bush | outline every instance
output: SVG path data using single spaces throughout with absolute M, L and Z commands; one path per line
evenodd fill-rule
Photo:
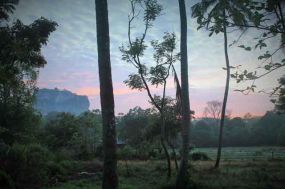
M 191 154 L 191 159 L 194 161 L 199 161 L 197 160 L 205 161 L 210 160 L 209 156 L 205 153 L 201 152 L 195 152 Z
M 61 150 L 54 152 L 55 156 L 55 161 L 58 162 L 66 160 L 72 160 L 73 158 L 72 159 L 73 155 L 72 157 L 73 152 L 70 150 L 65 149 L 61 149 Z
M 49 183 L 51 185 L 56 184 L 58 180 L 59 181 L 63 181 L 67 180 L 65 178 L 67 174 L 67 172 L 65 168 L 60 164 L 56 163 L 52 161 L 49 161 L 47 164 L 48 171 Z
M 75 166 L 73 161 L 69 160 L 63 160 L 59 162 L 60 166 L 64 169 L 66 170 L 70 170 L 74 169 L 74 165 Z
M 14 183 L 10 176 L 5 173 L 5 172 L 0 170 L 0 185 L 2 189 L 14 189 L 15 187 Z
M 95 150 L 95 156 L 99 158 L 99 159 L 103 159 L 103 148 L 102 144 L 101 144 L 97 146 Z
M 7 149 L 9 150 L 1 150 L 0 158 L 0 162 L 4 162 L 6 163 L 1 163 L 1 167 L 7 176 L 1 173 L 1 178 L 6 178 L 6 180 L 10 177 L 15 184 L 16 188 L 26 189 L 34 189 L 41 188 L 48 183 L 50 179 L 60 175 L 64 175 L 64 170 L 61 166 L 54 163 L 53 160 L 54 158 L 50 152 L 44 147 L 38 144 L 34 144 L 24 145 L 15 144 Z
M 133 159 L 136 153 L 135 149 L 128 145 L 127 145 L 122 148 L 118 150 L 118 158 L 121 160 L 128 160 Z

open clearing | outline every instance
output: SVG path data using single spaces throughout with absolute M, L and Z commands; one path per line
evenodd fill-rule
M 223 156 L 220 169 L 216 170 L 213 169 L 214 161 L 213 162 L 215 148 L 203 148 L 193 150 L 195 151 L 202 151 L 210 154 L 208 155 L 213 159 L 209 161 L 192 161 L 190 169 L 191 171 L 191 179 L 193 183 L 193 188 L 206 189 L 219 189 L 223 188 L 230 189 L 236 188 L 257 189 L 285 189 L 285 167 L 284 148 L 274 147 L 249 147 L 245 148 L 223 148 Z M 172 188 L 176 172 L 174 171 L 171 181 L 166 182 L 166 163 L 162 160 L 152 160 L 142 161 L 132 160 L 127 162 L 128 170 L 125 161 L 119 161 L 118 166 L 120 189 L 163 189 Z M 101 187 L 102 172 L 97 172 L 94 174 L 77 177 L 73 177 L 73 180 L 68 179 L 66 182 L 57 184 L 58 185 L 49 189 L 76 189 L 80 188 L 89 189 L 95 189 Z M 98 161 L 92 161 L 84 164 L 88 166 L 81 166 L 81 170 L 77 170 L 76 174 L 81 173 L 87 170 L 92 170 L 92 167 L 98 167 Z M 274 152 L 274 157 L 272 160 L 272 149 Z M 175 169 L 174 162 L 172 168 Z

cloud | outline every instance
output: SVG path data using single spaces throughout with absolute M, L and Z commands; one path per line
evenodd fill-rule
M 99 88 L 91 87 L 86 87 L 78 89 L 75 92 L 80 95 L 94 96 L 96 96 L 100 95 L 100 90 Z M 114 90 L 113 91 L 114 95 L 122 95 L 129 94 L 138 93 L 138 91 L 136 91 L 128 89 L 116 89 Z
M 79 94 L 88 95 L 91 100 L 91 108 L 99 108 L 99 84 L 97 58 L 97 45 L 95 9 L 94 1 L 87 1 L 65 0 L 58 1 L 42 0 L 27 0 L 21 1 L 15 12 L 13 19 L 19 18 L 25 23 L 31 23 L 33 20 L 42 16 L 56 21 L 59 25 L 56 31 L 51 34 L 48 44 L 41 50 L 48 63 L 40 72 L 38 83 L 39 87 L 58 88 L 70 90 Z M 191 18 L 190 10 L 195 1 L 186 2 L 188 17 L 188 55 L 189 71 L 190 97 L 191 103 L 197 112 L 202 111 L 204 104 L 209 100 L 217 99 L 221 100 L 225 81 L 225 72 L 221 67 L 225 67 L 223 43 L 223 37 L 221 34 L 208 37 L 209 32 L 203 29 L 196 31 L 197 24 L 195 19 Z M 145 91 L 140 92 L 135 90 L 131 90 L 123 84 L 123 81 L 128 78 L 128 75 L 136 71 L 131 65 L 121 60 L 122 55 L 118 47 L 127 42 L 127 17 L 130 10 L 130 6 L 128 1 L 109 0 L 108 4 L 109 8 L 110 50 L 111 52 L 112 74 L 116 106 L 116 111 L 121 111 L 125 112 L 130 108 L 139 105 L 143 107 L 149 107 L 148 98 Z M 165 8 L 162 15 L 158 18 L 148 33 L 147 40 L 161 40 L 164 32 L 176 32 L 178 41 L 177 49 L 179 49 L 180 26 L 178 2 L 171 0 L 161 1 Z M 264 111 L 273 107 L 268 104 L 268 98 L 259 95 L 243 96 L 231 93 L 229 104 L 236 113 L 246 111 L 246 107 L 253 103 L 261 104 L 259 107 L 252 104 L 249 110 L 255 112 Z M 257 53 L 246 53 L 242 49 L 232 46 L 229 50 L 229 54 L 231 65 L 236 65 L 243 64 L 247 68 L 255 68 Z M 276 72 L 276 74 L 256 83 L 263 88 L 270 88 L 276 84 L 276 80 L 282 72 Z M 152 49 L 148 43 L 149 47 L 142 61 L 149 65 L 153 64 L 152 55 Z M 142 34 L 143 23 L 137 21 L 133 30 L 133 37 Z M 168 95 L 174 96 L 175 92 L 173 83 L 170 79 L 167 91 Z M 151 87 L 152 92 L 156 94 L 161 94 L 161 88 Z M 229 35 L 229 41 L 235 40 L 238 33 L 233 33 Z M 180 73 L 179 62 L 175 66 L 179 75 Z M 230 83 L 233 88 L 240 87 L 233 82 Z M 239 106 L 234 103 L 243 104 L 245 106 Z M 251 38 L 245 39 L 250 43 Z M 250 104 L 245 100 L 249 98 Z
M 83 87 L 85 88 L 80 88 L 75 91 L 76 94 L 81 95 L 92 96 L 96 96 L 100 94 L 100 90 L 99 88 L 91 87 Z

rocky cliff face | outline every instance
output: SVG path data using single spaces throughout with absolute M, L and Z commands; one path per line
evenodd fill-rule
M 39 89 L 39 90 L 36 95 L 36 99 L 35 108 L 39 111 L 44 115 L 46 115 L 50 112 L 68 112 L 77 115 L 83 112 L 88 110 L 90 104 L 87 96 L 83 96 L 77 95 L 71 92 L 66 90 L 50 89 Z

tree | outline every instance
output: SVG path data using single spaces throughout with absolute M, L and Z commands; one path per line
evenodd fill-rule
M 257 67 L 252 70 L 242 69 L 242 66 L 238 66 L 236 72 L 230 76 L 238 83 L 243 82 L 249 82 L 249 85 L 245 88 L 235 90 L 247 95 L 251 92 L 257 92 L 256 88 L 258 87 L 255 83 L 256 80 L 264 78 L 266 76 L 277 72 L 277 70 L 284 70 L 285 64 L 284 52 L 285 44 L 285 30 L 284 9 L 285 3 L 281 0 L 269 0 L 255 1 L 245 0 L 243 4 L 243 8 L 240 12 L 240 14 L 246 15 L 247 22 L 241 23 L 233 22 L 229 22 L 229 27 L 241 27 L 245 29 L 236 40 L 234 40 L 232 44 L 238 44 L 238 48 L 239 47 L 247 51 L 255 51 L 259 50 L 261 54 L 257 57 L 258 63 Z M 262 89 L 257 91 L 260 92 L 267 93 L 271 95 L 278 94 L 282 84 L 279 84 L 270 91 Z M 248 40 L 251 44 L 240 44 L 239 42 L 242 37 L 247 34 L 253 36 L 253 40 Z M 276 39 L 280 41 L 279 43 L 276 43 Z M 281 75 L 280 78 L 284 76 Z
M 141 1 L 131 0 L 131 12 L 129 16 L 128 29 L 128 43 L 127 47 L 121 47 L 120 49 L 123 54 L 122 59 L 131 64 L 137 69 L 137 73 L 129 75 L 129 79 L 124 82 L 132 89 L 146 90 L 151 104 L 157 109 L 160 114 L 161 122 L 161 144 L 164 150 L 167 161 L 168 169 L 167 175 L 169 179 L 171 175 L 171 163 L 169 154 L 165 143 L 166 139 L 165 126 L 165 105 L 167 80 L 170 74 L 171 69 L 174 73 L 175 71 L 173 64 L 179 59 L 179 54 L 175 54 L 176 42 L 176 37 L 174 33 L 165 33 L 162 43 L 156 40 L 150 42 L 154 49 L 154 53 L 153 57 L 155 61 L 155 66 L 147 67 L 147 64 L 143 63 L 142 58 L 147 47 L 145 38 L 149 29 L 152 27 L 155 20 L 160 14 L 162 10 L 162 6 L 158 4 L 157 0 L 147 0 Z M 135 18 L 139 16 L 136 12 L 137 7 L 138 3 L 143 8 L 144 14 L 143 18 L 144 26 L 144 31 L 141 37 L 135 37 L 135 40 L 132 39 L 131 30 L 132 25 Z M 162 97 L 153 95 L 150 89 L 150 85 L 158 86 L 162 86 L 163 90 Z
M 207 107 L 204 108 L 204 116 L 207 118 L 213 118 L 216 122 L 217 124 L 217 126 L 220 119 L 222 110 L 222 102 L 218 101 L 214 101 L 216 100 L 207 102 Z M 227 109 L 226 110 L 226 118 L 230 118 L 231 116 L 231 111 Z
M 170 97 L 166 97 L 164 101 L 165 103 L 164 108 L 165 128 L 165 139 L 167 144 L 171 149 L 171 158 L 169 159 L 173 158 L 175 163 L 175 167 L 177 171 L 178 169 L 178 165 L 177 158 L 176 149 L 178 145 L 177 138 L 178 138 L 178 134 L 181 130 L 181 125 L 180 120 L 177 115 L 178 108 L 179 108 L 177 104 L 176 99 Z M 161 121 L 160 117 L 160 113 L 158 111 L 154 111 L 150 116 L 151 116 L 150 126 L 147 127 L 145 133 L 147 140 L 149 140 L 153 143 L 154 143 L 156 138 L 161 135 L 159 131 L 159 125 Z M 159 101 L 163 100 L 160 97 Z M 155 110 L 156 110 L 154 106 L 153 108 Z
M 103 178 L 102 189 L 118 189 L 117 165 L 116 144 L 117 137 L 116 136 L 116 131 L 114 109 L 114 101 L 112 79 L 111 72 L 110 51 L 110 47 L 109 30 L 107 0 L 95 0 L 96 10 L 96 17 L 97 37 L 98 59 L 99 70 L 100 90 L 100 97 L 102 114 L 103 132 L 103 141 L 104 163 Z
M 139 148 L 140 143 L 144 140 L 145 130 L 147 126 L 148 128 L 149 122 L 150 112 L 147 108 L 147 110 L 143 110 L 143 109 L 139 107 L 135 107 L 135 108 L 129 110 L 129 112 L 121 118 L 118 124 L 120 136 L 120 138 L 131 146 L 135 148 Z
M 222 107 L 222 103 L 218 101 L 211 101 L 207 102 L 207 107 L 204 108 L 204 116 L 207 117 L 209 116 L 215 119 L 216 120 L 220 118 L 221 111 Z
M 249 112 L 247 113 L 243 116 L 244 121 L 245 120 L 249 120 L 253 118 L 253 115 Z
M 191 143 L 195 145 L 197 147 L 215 147 L 217 144 L 218 134 L 217 129 L 218 131 L 217 126 L 212 124 L 213 120 L 209 120 L 207 117 L 196 122 L 191 129 Z
M 9 18 L 9 14 L 13 13 L 15 9 L 15 4 L 16 6 L 19 2 L 19 0 L 0 0 L 0 24 L 2 20 L 7 21 Z
M 277 112 L 281 114 L 285 114 L 285 78 L 283 75 L 283 77 L 279 79 L 280 86 L 278 87 L 279 93 L 277 95 L 277 99 L 272 99 L 272 101 L 275 105 L 275 108 Z
M 181 130 L 181 124 L 179 119 L 177 119 L 177 109 L 180 108 L 177 103 L 175 99 L 168 97 L 165 100 L 165 113 L 164 111 L 166 130 L 166 140 L 168 145 L 171 149 L 172 157 L 174 158 L 175 166 L 176 170 L 178 171 L 179 168 L 177 158 L 176 150 L 178 146 L 177 137 L 178 139 L 178 134 Z
M 94 111 L 89 111 L 85 112 L 78 116 L 78 121 L 80 124 L 80 133 L 82 136 L 82 142 L 84 147 L 85 147 L 87 154 L 86 153 L 87 156 L 92 154 L 94 153 L 96 148 L 101 145 L 102 141 L 102 119 L 101 112 L 97 112 L 96 110 L 92 110 Z
M 252 138 L 254 145 L 258 144 L 259 145 L 266 145 L 270 146 L 275 145 L 279 145 L 277 140 L 280 140 L 279 136 L 281 136 L 283 130 L 284 132 L 284 128 L 285 116 L 283 115 L 279 115 L 273 112 L 268 111 L 265 115 L 258 120 L 254 125 L 251 138 Z
M 75 136 L 81 135 L 80 134 L 80 130 L 78 122 L 79 123 L 75 116 L 69 113 L 59 113 L 52 119 L 48 120 L 44 126 L 42 134 L 42 137 L 40 134 L 40 140 L 42 140 L 49 148 L 50 149 L 54 151 L 59 151 L 63 149 L 64 148 L 74 149 L 75 146 L 70 144 L 75 144 L 75 142 L 72 142 Z M 77 144 L 81 141 L 76 141 Z M 77 150 L 79 150 L 78 147 Z
M 240 1 L 211 0 L 202 0 L 202 2 L 198 3 L 192 7 L 192 17 L 197 18 L 197 22 L 199 25 L 198 29 L 204 27 L 210 31 L 209 37 L 214 33 L 219 34 L 221 31 L 224 35 L 224 50 L 226 66 L 223 70 L 226 70 L 226 82 L 225 86 L 224 97 L 222 107 L 220 125 L 220 130 L 218 148 L 217 157 L 215 165 L 215 168 L 218 168 L 220 160 L 223 136 L 223 131 L 224 123 L 226 115 L 226 108 L 228 96 L 230 77 L 230 70 L 231 68 L 228 55 L 228 43 L 227 28 L 230 26 L 229 22 L 231 19 L 235 23 L 241 25 L 247 23 L 244 15 L 240 13 L 244 7 L 244 2 Z
M 189 139 L 191 119 L 190 113 L 189 90 L 188 77 L 188 73 L 187 40 L 187 19 L 185 5 L 185 1 L 183 0 L 178 0 L 179 4 L 180 17 L 181 37 L 180 43 L 181 61 L 181 104 L 182 126 L 182 147 L 180 167 L 177 175 L 176 182 L 176 188 L 187 188 L 188 176 L 189 175 L 188 170 L 189 144 Z
M 34 94 L 36 90 L 36 84 L 38 73 L 38 69 L 42 67 L 46 64 L 46 61 L 41 53 L 41 47 L 47 44 L 49 35 L 56 29 L 57 23 L 43 18 L 39 18 L 29 25 L 24 25 L 19 19 L 10 25 L 6 24 L 2 24 L 0 28 L 0 46 L 1 50 L 0 55 L 0 125 L 1 135 L 5 136 L 7 142 L 11 144 L 15 141 L 22 142 L 26 139 L 33 138 L 26 135 L 32 135 L 36 124 L 36 120 L 38 116 L 34 111 L 32 106 Z M 14 10 L 13 2 L 18 2 L 16 1 L 5 1 L 0 3 L 1 13 L 6 11 L 7 15 L 2 17 L 6 20 L 8 19 L 8 13 Z M 35 124 L 31 124 L 33 121 Z

